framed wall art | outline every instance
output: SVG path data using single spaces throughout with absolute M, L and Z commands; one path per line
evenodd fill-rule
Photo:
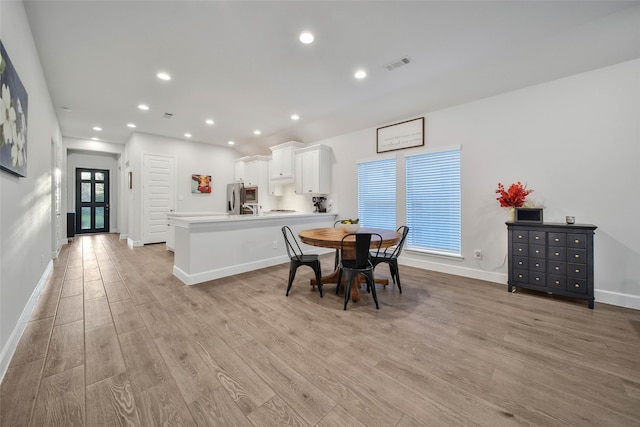
M 19 77 L 10 60 L 1 40 L 0 42 L 0 168 L 20 177 L 25 177 L 27 173 L 27 141 L 28 95 Z
M 210 194 L 212 190 L 211 185 L 212 181 L 211 176 L 208 175 L 192 174 L 192 193 L 197 194 Z
M 377 129 L 377 153 L 380 153 L 420 146 L 424 146 L 424 117 L 414 119 L 378 128 Z

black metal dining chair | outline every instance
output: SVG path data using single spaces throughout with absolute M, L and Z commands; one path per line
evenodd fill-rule
M 344 310 L 346 310 L 350 297 L 353 282 L 360 273 L 366 278 L 367 286 L 367 290 L 371 292 L 373 298 L 377 309 L 379 308 L 376 292 L 374 275 L 373 274 L 374 267 L 371 261 L 370 252 L 370 248 L 372 239 L 377 239 L 377 248 L 374 253 L 379 253 L 382 242 L 382 236 L 377 233 L 349 233 L 342 238 L 341 247 L 341 252 L 344 254 L 345 247 L 352 245 L 344 242 L 351 236 L 355 236 L 355 259 L 344 259 L 344 257 L 340 260 L 338 276 L 338 283 L 340 285 L 343 273 L 345 274 L 344 289 L 345 294 L 344 305 Z
M 391 275 L 393 283 L 397 284 L 400 294 L 402 291 L 399 274 L 398 259 L 402 251 L 407 236 L 409 232 L 409 227 L 405 226 L 401 226 L 396 230 L 403 235 L 397 245 L 387 248 L 382 252 L 378 252 L 377 254 L 371 253 L 371 259 L 374 269 L 378 264 L 385 263 L 389 265 Z
M 286 294 L 288 296 L 294 280 L 297 270 L 301 266 L 309 266 L 314 270 L 316 278 L 316 282 L 319 290 L 320 296 L 323 297 L 323 289 L 321 279 L 321 265 L 318 254 L 304 254 L 301 249 L 299 244 L 292 231 L 288 226 L 282 226 L 282 232 L 284 237 L 287 253 L 290 259 L 290 267 L 288 283 Z

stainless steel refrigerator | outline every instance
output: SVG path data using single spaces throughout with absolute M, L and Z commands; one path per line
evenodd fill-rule
M 238 215 L 242 213 L 243 199 L 244 193 L 243 189 L 244 187 L 242 182 L 235 182 L 227 185 L 227 214 L 234 214 Z

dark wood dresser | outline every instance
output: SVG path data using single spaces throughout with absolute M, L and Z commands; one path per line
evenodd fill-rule
M 589 224 L 531 223 L 507 222 L 508 232 L 508 291 L 512 293 L 514 286 L 587 300 L 589 309 L 594 308 L 593 237 L 596 226 Z

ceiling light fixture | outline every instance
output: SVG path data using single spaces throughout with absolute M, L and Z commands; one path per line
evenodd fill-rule
M 92 130 L 98 131 L 102 131 L 102 128 L 98 126 L 96 126 L 92 128 L 94 129 Z
M 235 144 L 234 141 L 230 141 L 232 140 L 228 141 L 228 145 L 234 145 Z
M 95 137 L 90 138 L 94 141 L 99 141 L 99 138 Z
M 127 127 L 132 128 L 136 128 L 136 125 L 132 123 L 129 123 L 128 122 Z
M 254 135 L 260 135 L 261 133 L 261 131 L 257 129 L 253 131 Z
M 158 78 L 162 80 L 168 81 L 171 80 L 171 76 L 168 74 L 164 72 L 159 72 L 157 75 Z
M 183 135 L 187 138 L 191 138 L 192 136 L 193 135 L 189 133 L 186 133 Z
M 144 104 L 140 104 L 139 106 L 138 104 L 138 108 L 141 110 L 142 110 L 146 111 L 150 109 L 149 108 L 148 106 Z
M 300 117 L 298 116 L 300 115 L 294 114 L 292 116 L 291 114 L 291 119 L 294 120 L 299 120 Z
M 305 44 L 309 44 L 313 42 L 314 40 L 314 35 L 309 32 L 304 32 L 300 34 L 299 39 L 301 42 Z
M 205 124 L 212 125 L 214 124 L 214 120 L 210 119 L 207 119 L 205 122 L 207 123 Z
M 367 75 L 367 73 L 363 70 L 359 70 L 355 72 L 354 77 L 358 79 L 362 79 L 366 77 Z

